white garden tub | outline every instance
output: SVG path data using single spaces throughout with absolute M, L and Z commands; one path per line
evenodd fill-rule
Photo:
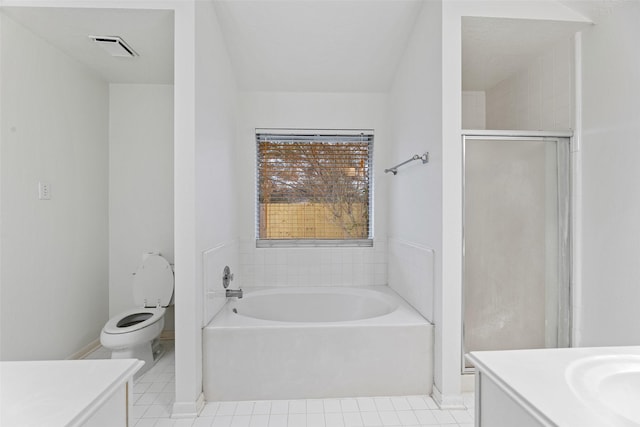
M 230 300 L 203 331 L 203 385 L 205 397 L 209 401 L 340 397 L 361 396 L 430 394 L 432 384 L 432 325 L 389 288 L 385 286 L 364 288 L 346 287 L 311 287 L 246 289 L 244 299 Z

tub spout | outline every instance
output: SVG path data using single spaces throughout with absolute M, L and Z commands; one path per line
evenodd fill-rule
M 242 289 L 233 290 L 229 289 L 226 289 L 226 298 L 233 297 L 240 299 L 243 297 L 243 293 Z

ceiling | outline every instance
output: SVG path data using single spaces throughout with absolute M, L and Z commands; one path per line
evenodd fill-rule
M 334 1 L 328 0 L 238 1 L 220 0 L 215 2 L 216 9 L 240 90 L 286 91 L 385 92 L 391 87 L 396 68 L 407 44 L 417 16 L 423 4 L 421 0 Z
M 85 8 L 3 7 L 3 12 L 13 19 L 66 53 L 73 58 L 93 69 L 107 81 L 113 83 L 173 84 L 174 38 L 173 12 L 164 10 L 104 9 Z M 112 57 L 87 36 L 91 35 L 120 36 L 141 56 L 133 58 Z
M 391 87 L 396 69 L 405 49 L 424 0 L 213 0 L 239 89 L 251 91 L 362 92 L 387 92 Z M 113 83 L 173 83 L 174 32 L 172 12 L 168 10 L 20 7 L 4 7 L 6 14 Z M 522 68 L 551 45 L 583 28 L 584 23 L 484 18 L 464 18 L 462 27 L 463 57 L 463 86 L 465 90 L 485 90 Z M 89 39 L 89 35 L 120 36 L 141 55 L 136 58 L 118 58 L 110 56 Z M 612 5 L 623 0 L 561 0 L 562 4 L 593 19 L 606 14 Z
M 472 90 L 483 91 L 489 89 L 516 72 L 524 68 L 551 46 L 559 41 L 570 37 L 577 32 L 589 25 L 583 22 L 568 22 L 533 20 L 465 17 L 462 22 L 462 84 L 463 90 Z
M 558 2 L 584 16 L 595 23 L 597 23 L 608 16 L 614 8 L 630 0 L 557 0 Z

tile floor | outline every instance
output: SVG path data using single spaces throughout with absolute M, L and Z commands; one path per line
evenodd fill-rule
M 473 394 L 465 395 L 466 410 L 440 410 L 431 398 L 426 396 L 382 397 L 290 400 L 225 402 L 208 402 L 199 417 L 191 419 L 171 419 L 170 415 L 175 394 L 174 341 L 163 341 L 167 351 L 154 367 L 135 381 L 132 419 L 134 427 L 184 427 L 383 427 L 416 426 L 445 427 L 473 427 Z M 110 358 L 109 352 L 101 347 L 87 356 L 87 358 Z

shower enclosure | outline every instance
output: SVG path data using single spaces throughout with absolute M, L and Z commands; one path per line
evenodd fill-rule
M 569 345 L 570 315 L 570 255 L 569 250 L 570 214 L 569 133 L 483 131 L 476 131 L 463 135 L 463 351 L 523 349 L 565 347 Z M 474 368 L 467 362 L 463 364 L 463 372 Z

